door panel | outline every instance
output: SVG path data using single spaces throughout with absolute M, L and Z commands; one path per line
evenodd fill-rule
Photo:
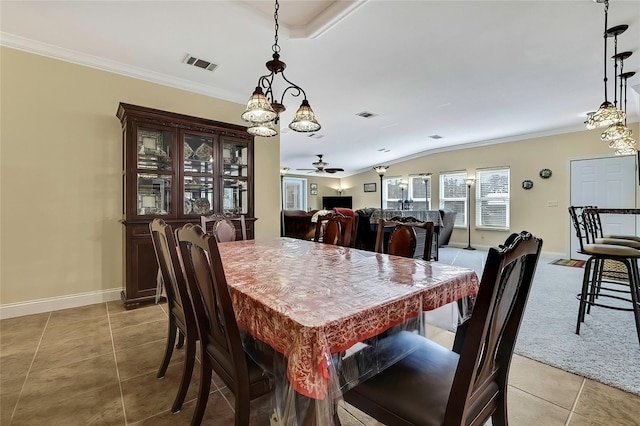
M 570 167 L 571 171 L 571 186 L 570 204 L 576 206 L 593 205 L 604 208 L 631 208 L 635 207 L 636 156 L 613 157 L 571 161 Z M 636 219 L 634 215 L 612 215 L 606 214 L 601 216 L 604 233 L 618 233 L 636 235 Z M 579 243 L 576 238 L 574 229 L 569 217 L 570 233 L 571 237 L 570 244 L 570 258 L 575 259 L 585 259 L 588 257 L 575 253 L 579 248 Z

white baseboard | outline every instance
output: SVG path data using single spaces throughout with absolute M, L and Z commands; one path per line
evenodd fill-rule
M 112 301 L 120 299 L 121 288 L 115 288 L 106 290 L 69 295 L 35 300 L 10 304 L 0 305 L 0 319 L 10 318 L 71 308 Z

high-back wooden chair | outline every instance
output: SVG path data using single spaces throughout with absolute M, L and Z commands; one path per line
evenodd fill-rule
M 389 254 L 406 257 L 414 257 L 418 239 L 415 228 L 424 229 L 425 235 L 424 250 L 422 256 L 423 260 L 431 260 L 431 255 L 434 231 L 434 226 L 433 222 L 422 222 L 418 221 L 413 218 L 392 218 L 391 220 L 379 219 L 375 248 L 376 252 L 383 253 L 384 245 L 385 230 L 391 229 L 391 234 L 389 235 L 386 252 Z
M 213 371 L 220 377 L 235 397 L 235 426 L 249 425 L 250 401 L 271 391 L 272 382 L 266 373 L 245 353 L 230 296 L 217 243 L 215 237 L 204 233 L 200 226 L 188 224 L 177 230 L 178 241 L 201 342 L 200 349 L 201 375 L 197 401 L 191 424 L 192 426 L 201 424 L 208 399 Z
M 338 245 L 348 247 L 351 245 L 351 236 L 354 219 L 351 217 L 336 213 L 329 213 L 329 214 L 317 217 L 316 229 L 313 242 L 322 242 L 326 244 Z
M 447 349 L 417 334 L 405 331 L 394 334 L 381 340 L 378 349 L 383 357 L 387 350 L 396 351 L 404 346 L 409 355 L 387 369 L 344 393 L 344 400 L 384 424 L 395 425 L 482 425 L 491 417 L 494 426 L 507 425 L 507 381 L 512 354 L 543 241 L 526 232 L 510 235 L 503 246 L 489 250 L 473 312 L 465 327 L 460 327 L 456 336 L 458 353 Z
M 213 235 L 216 237 L 217 242 L 227 242 L 236 240 L 236 229 L 232 221 L 230 216 L 219 214 L 214 214 L 207 216 L 201 216 L 201 226 L 204 231 Z M 241 236 L 243 240 L 247 240 L 246 224 L 244 215 L 240 215 L 239 219 L 241 226 Z
M 182 348 L 186 341 L 185 358 L 182 376 L 176 397 L 172 406 L 171 411 L 175 413 L 181 410 L 189 386 L 195 361 L 196 345 L 198 334 L 195 317 L 182 270 L 172 229 L 162 219 L 156 218 L 149 225 L 156 257 L 167 297 L 168 313 L 168 328 L 166 348 L 162 361 L 157 373 L 158 378 L 164 377 L 173 353 L 173 347 L 176 342 L 176 334 L 178 334 L 177 348 Z

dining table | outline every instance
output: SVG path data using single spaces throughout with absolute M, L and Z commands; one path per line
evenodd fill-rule
M 311 424 L 320 426 L 336 424 L 336 404 L 347 389 L 382 370 L 408 354 L 400 351 L 395 357 L 381 359 L 375 352 L 376 342 L 398 328 L 412 327 L 422 332 L 421 313 L 458 301 L 472 300 L 477 293 L 479 285 L 478 277 L 472 269 L 298 239 L 280 237 L 219 243 L 218 246 L 238 325 L 254 348 L 256 343 L 271 350 L 276 355 L 256 359 L 266 370 L 283 375 L 276 382 L 272 424 L 285 425 Z M 469 315 L 468 309 L 460 314 Z

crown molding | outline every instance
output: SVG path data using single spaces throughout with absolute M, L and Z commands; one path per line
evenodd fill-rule
M 209 96 L 236 103 L 243 103 L 236 94 L 206 85 L 189 81 L 184 79 L 131 66 L 115 61 L 108 60 L 95 56 L 64 48 L 3 32 L 0 32 L 0 45 L 6 47 L 31 53 L 100 70 L 178 89 Z

